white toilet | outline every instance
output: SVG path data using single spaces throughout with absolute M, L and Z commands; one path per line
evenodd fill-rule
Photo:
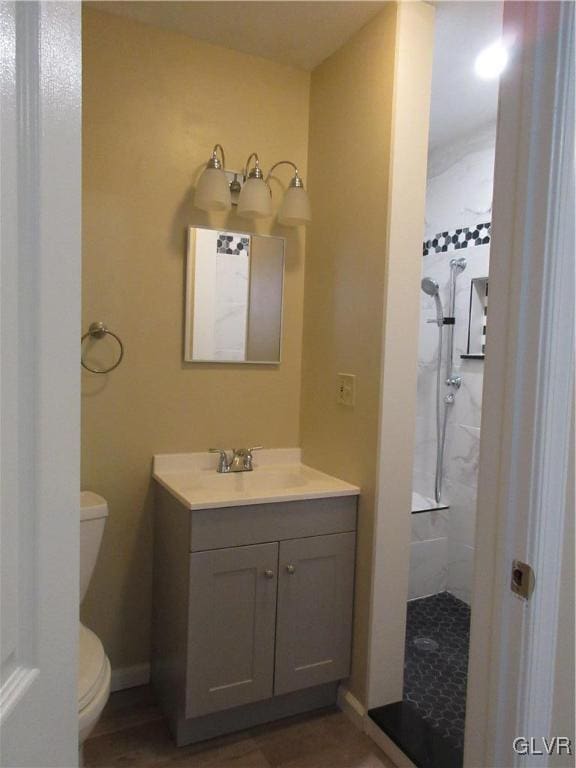
M 79 741 L 80 759 L 82 755 L 82 745 L 95 726 L 108 699 L 110 691 L 111 668 L 102 644 L 96 634 L 80 623 L 79 646 L 78 709 L 79 717 Z M 108 513 L 108 506 L 105 499 L 91 491 L 82 491 L 81 495 L 80 510 L 81 519 L 80 530 L 80 604 L 83 601 L 94 570 Z

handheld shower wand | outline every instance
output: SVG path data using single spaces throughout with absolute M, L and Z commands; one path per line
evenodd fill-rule
M 454 389 L 459 389 L 461 382 L 460 376 L 454 375 L 453 366 L 453 359 L 456 282 L 457 277 L 466 267 L 466 260 L 462 258 L 455 258 L 450 261 L 450 278 L 449 315 L 445 318 L 439 292 L 439 284 L 430 277 L 424 277 L 421 282 L 421 290 L 434 299 L 436 310 L 436 320 L 430 320 L 426 322 L 436 324 L 438 328 L 438 355 L 436 385 L 436 425 L 437 447 L 435 482 L 435 499 L 437 503 L 441 503 L 443 464 L 449 406 L 453 405 L 455 398 Z M 448 352 L 446 362 L 446 375 L 445 384 L 452 388 L 444 397 L 444 410 L 442 415 L 442 393 L 443 327 L 445 323 L 448 327 Z
M 439 295 L 439 286 L 436 281 L 429 277 L 424 277 L 421 282 L 421 290 L 428 295 L 434 298 L 436 307 L 437 317 L 436 321 L 428 321 L 431 322 L 435 322 L 441 327 L 444 321 L 442 304 Z

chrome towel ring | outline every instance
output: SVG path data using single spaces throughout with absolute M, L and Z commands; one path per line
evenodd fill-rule
M 111 366 L 105 369 L 98 369 L 90 367 L 84 360 L 83 351 L 81 354 L 81 365 L 87 370 L 96 374 L 106 374 L 118 367 L 123 359 L 124 353 L 124 349 L 122 341 L 116 334 L 109 330 L 103 322 L 100 321 L 91 323 L 88 330 L 81 338 L 81 346 L 85 339 L 89 337 L 95 339 L 100 339 L 107 335 L 109 335 L 115 339 L 119 346 L 119 356 L 117 361 Z

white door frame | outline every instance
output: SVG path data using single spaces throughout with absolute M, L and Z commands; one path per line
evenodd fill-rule
M 504 33 L 512 44 L 511 63 L 501 82 L 495 173 L 490 272 L 490 303 L 484 387 L 465 751 L 465 768 L 545 764 L 545 756 L 515 756 L 511 748 L 514 736 L 550 737 L 552 727 L 561 577 L 567 554 L 562 552 L 563 530 L 569 515 L 573 515 L 574 495 L 569 473 L 574 432 L 574 5 L 568 2 L 505 2 Z M 376 517 L 373 605 L 368 674 L 368 708 L 397 699 L 397 687 L 385 685 L 384 668 L 402 669 L 403 646 L 386 647 L 376 615 L 392 617 L 397 627 L 397 599 L 390 610 L 382 598 L 390 593 L 381 582 L 385 527 L 386 552 L 408 549 L 405 526 L 395 529 L 379 510 Z M 536 590 L 527 604 L 509 590 L 512 559 L 528 561 L 536 570 Z M 386 743 L 371 728 L 363 706 L 342 696 L 342 706 L 385 747 Z M 394 581 L 402 592 L 406 582 L 404 570 Z
M 78 759 L 77 662 L 79 587 L 79 537 L 80 373 L 79 361 L 81 272 L 81 50 L 80 3 L 1 2 L 0 7 L 0 504 L 2 614 L 0 626 L 0 764 L 7 766 L 74 766 Z
M 564 523 L 569 510 L 569 456 L 573 441 L 574 363 L 574 4 L 559 2 L 505 2 L 503 35 L 512 44 L 510 65 L 501 82 L 496 153 L 490 273 L 490 300 L 483 405 L 467 712 L 465 766 L 547 765 L 546 757 L 515 755 L 511 742 L 515 736 L 536 737 L 542 749 L 541 737 L 553 737 L 552 718 Z M 509 588 L 513 558 L 531 563 L 536 575 L 536 588 L 528 603 L 514 595 Z

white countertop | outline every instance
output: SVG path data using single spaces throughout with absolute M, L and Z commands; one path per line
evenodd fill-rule
M 300 449 L 269 449 L 254 452 L 253 472 L 217 473 L 218 455 L 210 453 L 164 454 L 153 456 L 153 478 L 189 509 L 193 510 L 353 495 L 361 493 L 358 487 L 302 464 Z

